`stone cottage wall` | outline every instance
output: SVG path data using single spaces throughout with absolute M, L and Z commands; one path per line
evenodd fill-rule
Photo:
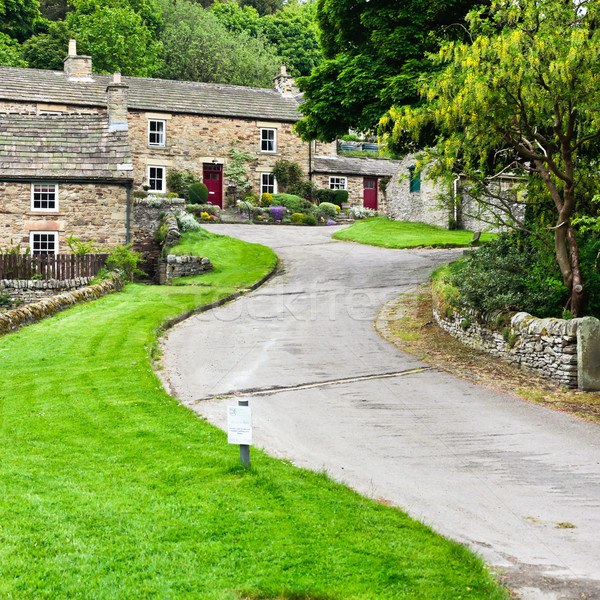
M 105 184 L 72 184 L 58 182 L 58 210 L 51 212 L 31 211 L 31 183 L 0 182 L 0 248 L 5 248 L 12 244 L 21 244 L 22 249 L 30 246 L 30 231 L 58 231 L 58 253 L 70 253 L 65 239 L 71 234 L 86 242 L 94 240 L 101 246 L 112 246 L 124 244 L 126 239 L 126 216 L 127 194 L 125 185 Z
M 214 117 L 173 113 L 169 114 L 130 110 L 128 116 L 131 150 L 134 167 L 134 177 L 136 185 L 147 184 L 147 165 L 164 166 L 167 170 L 188 170 L 202 178 L 203 163 L 211 163 L 214 159 L 220 164 L 227 164 L 233 140 L 238 140 L 237 149 L 248 152 L 254 160 L 246 164 L 254 192 L 258 195 L 260 188 L 260 174 L 272 172 L 275 162 L 282 159 L 298 163 L 307 177 L 308 173 L 308 144 L 301 141 L 299 137 L 292 132 L 292 123 L 263 121 L 253 119 Z M 166 121 L 166 147 L 148 146 L 148 123 L 149 119 L 161 119 Z M 277 128 L 276 153 L 266 153 L 260 151 L 260 140 L 261 128 Z
M 421 190 L 416 192 L 410 192 L 409 177 L 409 167 L 415 165 L 416 161 L 412 155 L 408 155 L 401 162 L 398 170 L 392 178 L 386 189 L 387 205 L 386 209 L 388 217 L 394 220 L 410 222 L 418 222 L 447 228 L 449 223 L 449 211 L 439 206 L 437 195 L 442 191 L 426 178 L 426 172 L 421 172 Z
M 564 320 L 560 319 L 540 319 L 523 312 L 517 313 L 511 318 L 504 336 L 495 324 L 500 314 L 478 315 L 472 313 L 465 315 L 454 311 L 451 315 L 443 314 L 435 305 L 434 316 L 440 327 L 468 346 L 483 350 L 510 363 L 541 376 L 548 378 L 568 388 L 578 388 L 578 330 L 583 319 Z
M 347 179 L 348 202 L 353 205 L 363 206 L 363 196 L 364 180 L 363 176 L 351 175 L 341 173 L 337 173 L 333 176 L 346 177 Z M 329 189 L 329 180 L 330 174 L 325 174 L 317 173 L 313 175 L 313 182 L 321 189 Z M 381 193 L 378 189 L 378 202 L 381 202 Z

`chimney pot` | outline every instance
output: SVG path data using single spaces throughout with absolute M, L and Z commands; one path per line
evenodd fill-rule
M 89 56 L 78 55 L 77 53 L 76 40 L 69 40 L 68 56 L 64 60 L 64 70 L 68 79 L 72 81 L 85 82 L 93 81 L 92 70 L 92 58 Z
M 113 83 L 118 84 L 122 83 L 121 78 L 121 73 L 119 72 L 115 72 L 113 76 Z
M 69 41 L 68 54 L 70 56 L 76 56 L 77 54 L 77 48 L 76 46 L 77 44 L 75 39 L 70 39 Z

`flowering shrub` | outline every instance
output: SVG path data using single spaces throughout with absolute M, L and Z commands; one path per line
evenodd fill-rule
M 201 229 L 200 225 L 194 216 L 188 213 L 178 212 L 175 215 L 179 229 L 182 232 L 196 231 Z
M 276 221 L 281 221 L 286 213 L 287 213 L 287 209 L 285 207 L 281 206 L 274 206 L 270 208 L 270 217 L 274 219 Z
M 349 216 L 355 219 L 362 219 L 367 218 L 374 217 L 378 216 L 378 212 L 374 210 L 362 207 L 354 206 L 347 211 Z
M 290 218 L 292 223 L 302 223 L 304 215 L 301 213 L 293 213 Z
M 270 206 L 272 203 L 273 198 L 272 194 L 268 193 L 263 193 L 261 199 L 261 206 Z
M 336 225 L 336 222 L 332 220 L 327 220 L 326 224 L 327 226 Z
M 210 213 L 205 212 L 201 212 L 200 216 L 203 221 L 205 221 L 209 220 L 211 215 L 208 214 Z

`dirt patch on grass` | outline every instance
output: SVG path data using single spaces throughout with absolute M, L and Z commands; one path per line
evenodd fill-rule
M 447 371 L 469 381 L 565 412 L 571 413 L 600 424 L 600 393 L 581 392 L 562 388 L 558 385 L 509 364 L 482 351 L 465 346 L 452 336 L 440 329 L 433 319 L 430 286 L 426 284 L 411 292 L 403 294 L 383 307 L 376 320 L 376 328 L 383 337 L 401 349 L 436 367 Z

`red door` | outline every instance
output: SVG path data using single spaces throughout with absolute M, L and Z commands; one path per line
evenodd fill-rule
M 223 203 L 222 170 L 222 164 L 207 163 L 203 163 L 203 181 L 207 188 L 209 193 L 208 201 L 212 204 L 221 207 Z
M 363 198 L 363 204 L 365 208 L 376 210 L 378 205 L 377 198 L 377 178 L 370 178 L 364 177 Z

